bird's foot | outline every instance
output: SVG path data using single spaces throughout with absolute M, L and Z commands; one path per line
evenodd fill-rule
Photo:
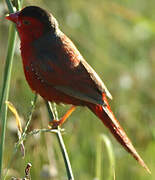
M 59 120 L 53 120 L 53 121 L 49 123 L 49 128 L 52 129 L 57 129 L 59 125 L 60 126 L 63 124 L 61 119 Z
M 71 107 L 66 113 L 60 120 L 53 120 L 53 121 L 49 123 L 49 127 L 53 129 L 56 129 L 57 127 L 62 125 L 71 114 L 75 109 L 76 107 L 75 106 L 71 106 Z

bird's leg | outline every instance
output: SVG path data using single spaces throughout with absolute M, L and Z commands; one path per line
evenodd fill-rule
M 52 120 L 54 121 L 50 122 L 50 126 L 51 124 L 52 128 L 56 128 L 57 126 L 61 126 L 72 113 L 75 109 L 77 107 L 75 106 L 71 106 L 71 107 L 60 120 Z

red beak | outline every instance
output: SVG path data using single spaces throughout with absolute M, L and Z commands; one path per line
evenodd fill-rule
M 9 15 L 5 17 L 7 19 L 15 23 L 19 22 L 18 21 L 18 18 L 19 12 L 15 12 L 17 13 L 12 13 Z

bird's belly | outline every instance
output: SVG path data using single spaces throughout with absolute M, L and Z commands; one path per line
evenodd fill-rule
M 54 85 L 48 84 L 48 82 L 44 82 L 46 81 L 36 72 L 35 73 L 35 68 L 33 65 L 33 61 L 36 59 L 34 55 L 33 56 L 33 51 L 34 51 L 33 47 L 28 45 L 29 46 L 22 46 L 21 51 L 22 58 L 23 62 L 23 66 L 26 79 L 29 85 L 33 91 L 43 97 L 44 99 L 52 102 L 68 104 L 79 105 L 85 105 L 85 103 L 79 99 L 75 98 L 64 93 L 54 88 Z
M 84 103 L 80 100 L 71 96 L 67 95 L 64 93 L 55 89 L 54 86 L 50 85 L 46 82 L 45 82 L 43 78 L 39 77 L 30 67 L 31 66 L 24 66 L 24 71 L 26 79 L 29 85 L 33 91 L 41 96 L 46 100 L 53 102 L 60 103 L 68 104 L 79 105 L 84 105 Z

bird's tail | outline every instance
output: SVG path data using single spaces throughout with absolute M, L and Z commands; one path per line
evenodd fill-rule
M 98 117 L 99 117 L 106 127 L 110 130 L 113 135 L 117 140 L 125 149 L 127 151 L 138 161 L 140 165 L 144 167 L 147 171 L 147 172 L 151 173 L 149 169 L 135 149 L 130 140 L 127 136 L 125 132 L 115 117 L 108 103 L 106 98 L 104 96 L 104 100 L 106 104 L 105 106 L 90 104 L 88 106 L 91 111 Z

